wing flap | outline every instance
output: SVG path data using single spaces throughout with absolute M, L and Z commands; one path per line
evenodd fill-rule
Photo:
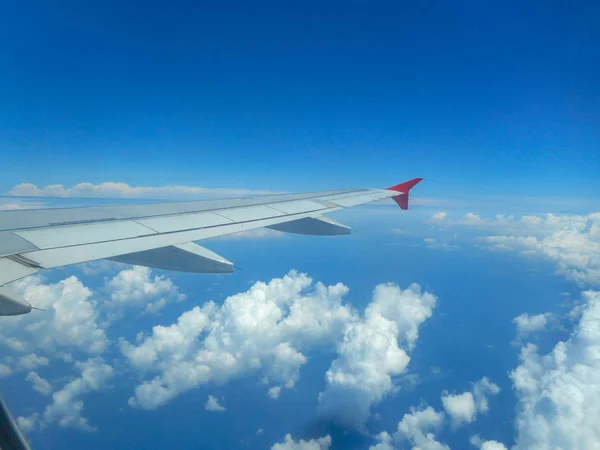
M 167 270 L 196 273 L 232 273 L 234 264 L 219 255 L 195 243 L 182 244 L 133 253 L 112 257 L 108 259 L 118 262 Z
M 327 217 L 317 217 L 315 218 L 310 217 L 287 222 L 269 226 L 268 228 L 284 232 L 296 234 L 325 236 L 340 235 L 346 235 L 351 234 L 351 228 Z

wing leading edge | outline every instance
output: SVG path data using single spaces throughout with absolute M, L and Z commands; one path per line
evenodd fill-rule
M 320 235 L 341 235 L 351 233 L 350 228 L 323 215 L 331 212 L 391 197 L 403 209 L 408 209 L 408 196 L 410 189 L 423 179 L 416 178 L 385 189 L 354 189 L 219 200 L 139 205 L 0 211 L 0 315 L 16 315 L 30 312 L 31 306 L 4 285 L 42 270 L 100 259 L 109 259 L 126 263 L 164 269 L 200 273 L 225 273 L 233 271 L 233 264 L 222 257 L 194 243 L 200 240 L 265 227 L 290 233 Z

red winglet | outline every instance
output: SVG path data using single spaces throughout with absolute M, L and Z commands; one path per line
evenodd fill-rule
M 406 210 L 408 209 L 408 205 L 409 193 L 410 189 L 424 179 L 422 178 L 416 178 L 409 180 L 391 187 L 385 188 L 388 190 L 399 192 L 399 194 L 392 197 L 396 203 L 400 206 L 401 209 Z

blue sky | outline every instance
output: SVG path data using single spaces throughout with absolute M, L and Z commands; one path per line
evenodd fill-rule
M 317 449 L 398 450 L 420 445 L 423 449 L 544 449 L 559 441 L 563 447 L 586 450 L 600 440 L 600 427 L 593 419 L 600 414 L 600 363 L 593 353 L 600 343 L 600 200 L 599 189 L 600 9 L 595 3 L 489 2 L 160 2 L 32 2 L 6 5 L 0 19 L 0 157 L 0 208 L 30 207 L 182 199 L 276 191 L 301 191 L 353 187 L 384 187 L 418 176 L 426 179 L 413 190 L 410 212 L 388 205 L 366 206 L 336 213 L 334 218 L 354 228 L 352 236 L 321 238 L 260 232 L 202 242 L 243 269 L 229 276 L 183 274 L 99 263 L 55 270 L 15 285 L 31 302 L 49 309 L 0 326 L 0 389 L 35 448 L 232 448 Z M 215 370 L 209 382 L 172 382 L 173 396 L 153 410 L 143 407 L 153 398 L 135 391 L 157 377 L 166 385 L 170 367 L 178 367 L 177 351 L 162 353 L 149 365 L 138 359 L 143 350 L 169 343 L 153 333 L 153 326 L 176 327 L 178 319 L 213 300 L 220 312 L 209 319 L 210 327 L 258 347 L 239 357 L 232 373 Z M 238 293 L 250 304 L 258 298 L 252 289 L 256 282 L 276 283 L 294 268 L 314 280 L 302 293 L 290 294 L 293 304 L 305 304 L 318 282 L 350 288 L 336 307 L 336 293 L 322 294 L 314 318 L 321 320 L 347 308 L 351 315 L 321 333 L 289 333 L 263 340 L 273 326 L 254 334 L 231 332 L 223 323 L 248 316 L 261 323 L 259 311 L 289 294 L 268 295 L 247 311 L 226 309 Z M 398 330 L 418 329 L 415 341 L 388 330 L 385 345 L 360 333 L 379 335 L 381 323 L 368 318 L 368 307 L 409 304 L 415 306 L 396 317 L 383 314 Z M 205 348 L 206 333 L 187 341 L 183 361 L 192 364 Z M 327 377 L 334 371 L 367 387 L 362 393 Z M 376 297 L 374 290 L 389 282 L 401 291 Z M 220 413 L 204 409 L 210 394 L 226 409 Z M 272 356 L 287 341 L 298 351 Z M 144 312 L 148 304 L 158 308 L 161 298 L 167 303 L 158 313 Z M 367 418 L 349 415 L 367 404 Z M 260 368 L 251 365 L 254 350 L 260 355 Z M 430 448 L 418 440 L 431 433 Z M 400 364 L 404 352 L 411 362 Z
M 175 184 L 281 190 L 300 190 L 346 186 L 386 186 L 412 176 L 423 176 L 432 182 L 423 187 L 424 195 L 469 194 L 475 188 L 481 194 L 598 197 L 593 179 L 600 168 L 597 149 L 599 84 L 597 6 L 592 2 L 571 2 L 568 7 L 536 2 L 505 2 L 494 6 L 476 1 L 411 3 L 405 2 L 201 2 L 143 2 L 52 3 L 43 1 L 8 5 L 0 21 L 3 98 L 0 113 L 4 174 L 1 187 L 4 191 L 21 182 L 73 185 L 78 182 L 124 181 L 133 184 Z

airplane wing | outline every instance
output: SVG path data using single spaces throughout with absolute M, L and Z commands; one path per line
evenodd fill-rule
M 423 178 L 416 178 L 385 189 L 354 189 L 202 201 L 150 204 L 0 211 L 0 316 L 30 313 L 31 305 L 4 285 L 42 270 L 100 259 L 109 259 L 126 263 L 170 270 L 200 273 L 224 273 L 233 271 L 233 263 L 193 242 L 205 239 L 265 227 L 291 233 L 321 235 L 349 234 L 351 229 L 323 215 L 342 209 L 391 197 L 403 209 L 408 209 L 408 191 Z

